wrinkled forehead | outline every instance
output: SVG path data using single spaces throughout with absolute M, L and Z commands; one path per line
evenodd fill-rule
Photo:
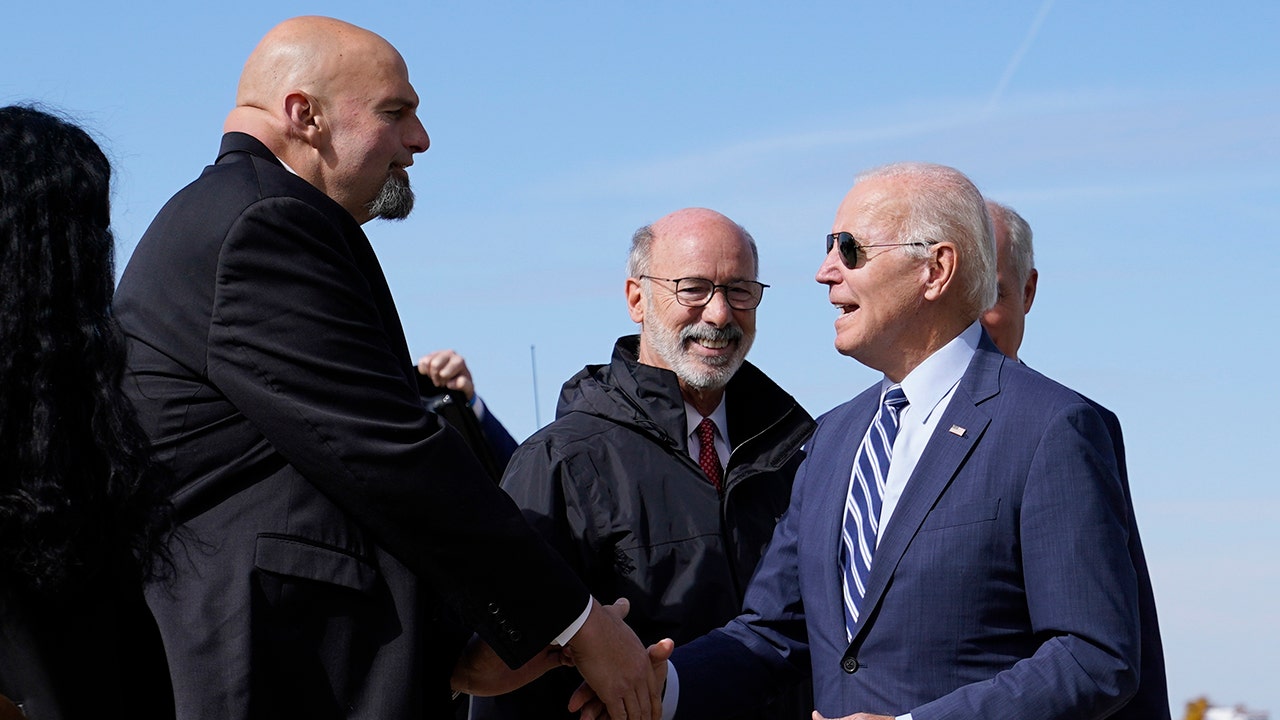
M 749 244 L 735 225 L 715 223 L 696 226 L 687 226 L 675 231 L 656 235 L 652 248 L 651 263 L 655 270 L 662 268 L 679 276 L 697 276 L 715 279 L 722 276 L 737 279 L 753 279 L 756 273 L 755 260 Z

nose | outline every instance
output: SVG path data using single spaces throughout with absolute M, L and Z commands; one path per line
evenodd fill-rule
M 816 274 L 815 279 L 818 283 L 830 286 L 840 283 L 843 279 L 842 269 L 843 265 L 842 261 L 838 258 L 838 247 L 834 247 L 827 253 Z
M 430 147 L 430 138 L 424 126 L 419 118 L 415 114 L 412 125 L 405 138 L 405 145 L 414 154 L 425 152 Z
M 732 320 L 733 311 L 728 302 L 726 293 L 728 289 L 721 287 L 715 287 L 710 300 L 702 309 L 702 320 L 710 324 L 719 327 L 727 326 Z

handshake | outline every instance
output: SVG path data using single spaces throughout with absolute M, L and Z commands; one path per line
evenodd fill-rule
M 612 605 L 603 606 L 593 599 L 587 620 L 565 647 L 550 645 L 519 668 L 510 669 L 484 641 L 474 636 L 455 667 L 451 679 L 452 690 L 478 696 L 498 695 L 513 691 L 558 666 L 576 666 L 585 682 L 569 699 L 568 710 L 581 712 L 581 717 L 587 720 L 614 718 L 618 720 L 660 720 L 662 713 L 662 696 L 667 674 L 667 661 L 675 646 L 671 640 L 664 639 L 646 649 L 624 621 L 630 603 L 623 597 Z

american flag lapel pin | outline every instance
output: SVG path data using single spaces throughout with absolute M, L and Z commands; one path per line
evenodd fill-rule
M 965 437 L 966 429 L 960 426 L 954 424 L 949 428 L 949 432 L 959 437 Z

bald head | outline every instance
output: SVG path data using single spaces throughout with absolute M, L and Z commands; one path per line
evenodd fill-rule
M 629 277 L 638 277 L 649 274 L 655 238 L 663 237 L 696 236 L 723 233 L 738 237 L 750 253 L 753 272 L 750 279 L 755 279 L 758 268 L 758 249 L 752 236 L 740 225 L 721 213 L 705 208 L 686 208 L 671 213 L 648 225 L 641 228 L 634 234 L 627 268 Z
M 419 99 L 408 79 L 407 66 L 393 46 L 377 34 L 331 17 L 303 16 L 284 21 L 268 32 L 246 61 L 237 91 L 236 105 L 223 125 L 226 132 L 244 132 L 257 138 L 293 170 L 342 205 L 361 223 L 377 216 L 397 219 L 407 215 L 414 199 L 404 169 L 413 163 L 413 155 L 426 150 L 430 142 L 416 114 Z
M 280 99 L 293 90 L 302 90 L 321 97 L 330 97 L 335 86 L 342 83 L 344 74 L 357 69 L 355 63 L 343 63 L 343 58 L 357 57 L 371 51 L 398 55 L 391 45 L 374 33 L 336 19 L 316 16 L 304 16 L 286 20 L 275 27 L 264 36 L 246 62 L 238 85 L 236 107 L 254 108 L 272 112 Z

